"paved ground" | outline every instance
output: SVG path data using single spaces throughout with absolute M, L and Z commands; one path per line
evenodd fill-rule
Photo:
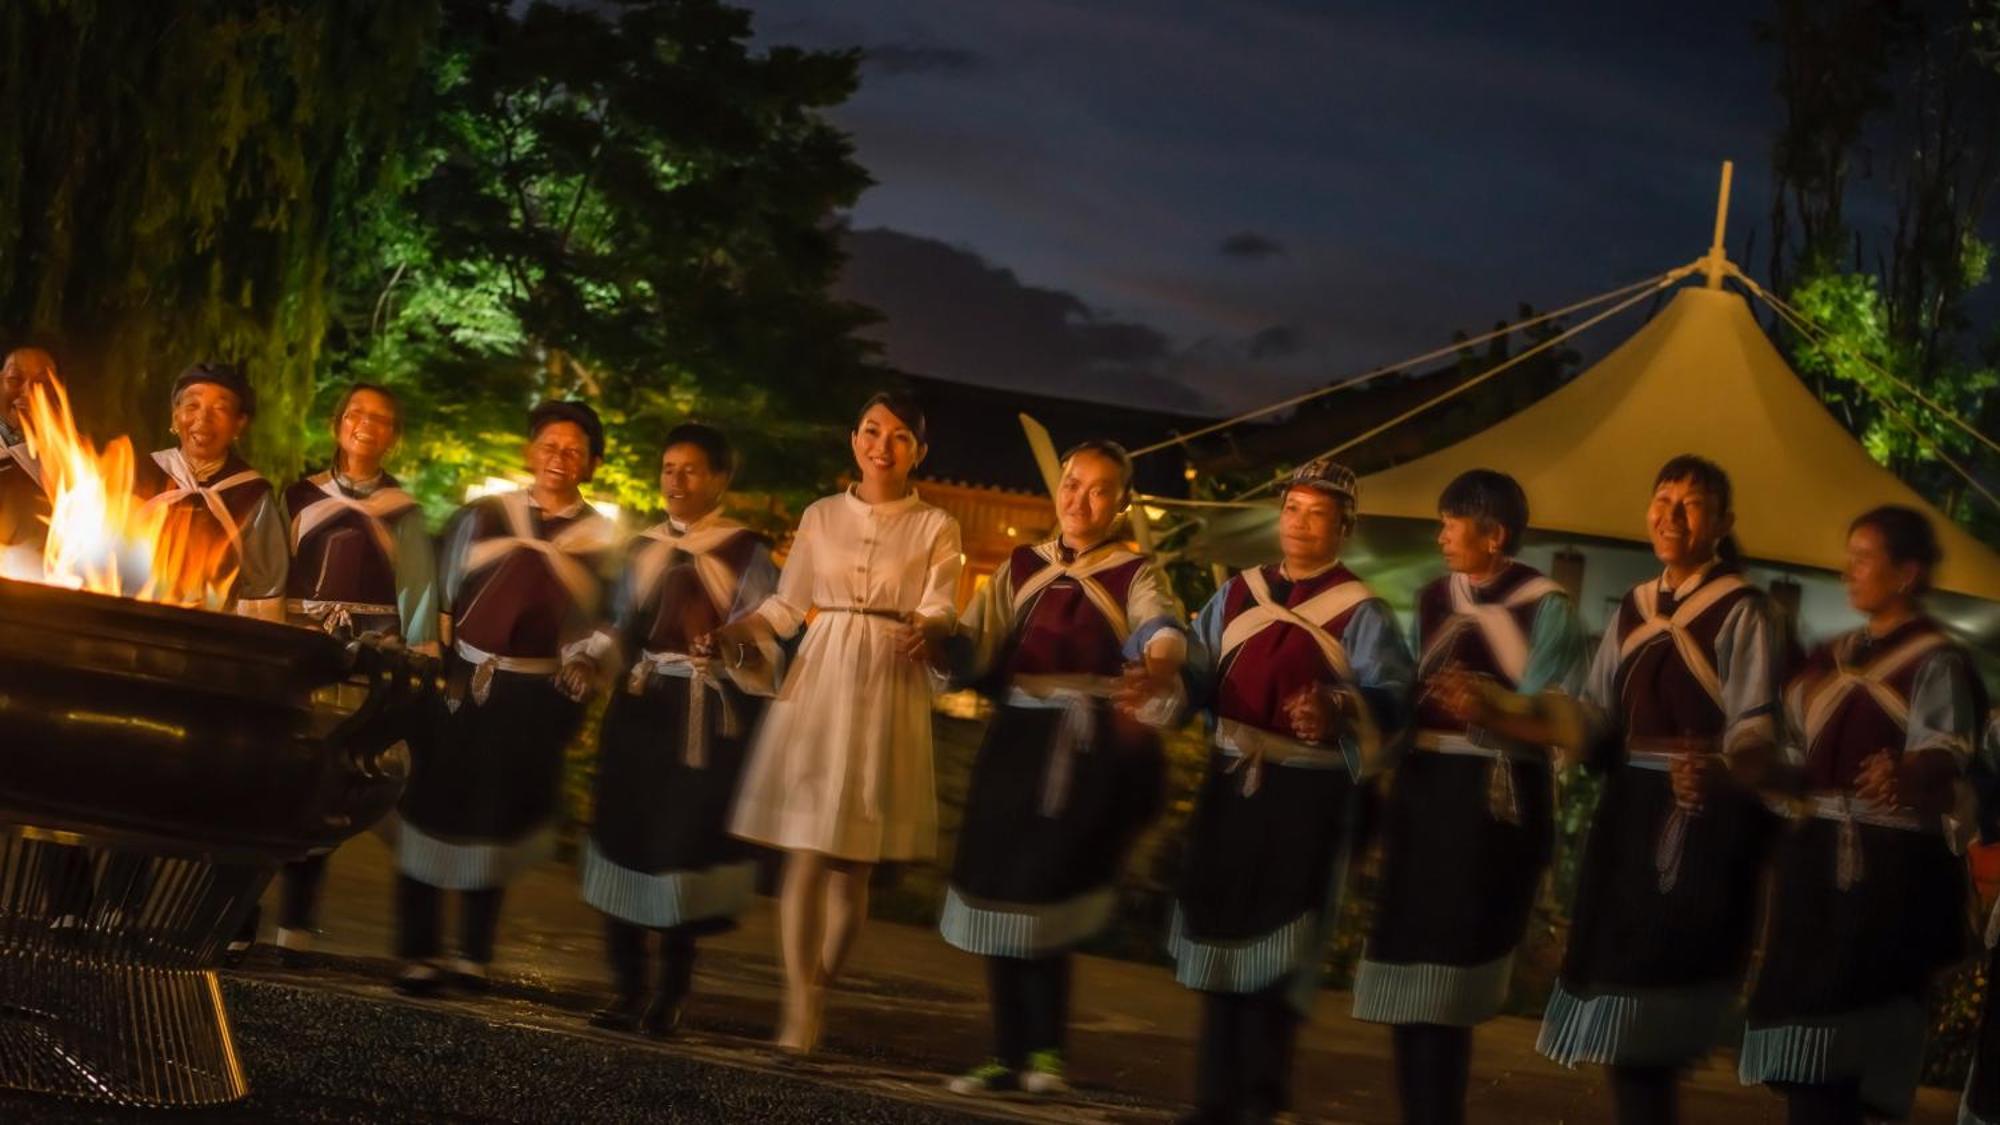
M 421 1021 L 439 1013 L 494 1022 L 575 1043 L 586 1054 L 616 1046 L 625 1061 L 655 1059 L 664 1073 L 703 1063 L 861 1091 L 941 1121 L 975 1115 L 1017 1120 L 1131 1122 L 1170 1120 L 1189 1096 L 1196 1000 L 1158 967 L 1087 957 L 1078 965 L 1071 1072 L 1082 1093 L 1080 1104 L 976 1103 L 941 1092 L 938 1082 L 986 1054 L 986 1024 L 978 960 L 947 947 L 932 931 L 880 922 L 872 924 L 830 1009 L 825 1056 L 805 1065 L 784 1065 L 760 1045 L 772 1027 L 779 989 L 771 913 L 764 901 L 737 932 L 704 943 L 687 1035 L 667 1046 L 637 1045 L 581 1027 L 582 1017 L 599 998 L 602 976 L 596 914 L 578 900 L 570 869 L 551 863 L 527 873 L 509 896 L 496 970 L 504 986 L 496 998 L 427 1001 L 406 1017 Z M 331 863 L 322 950 L 336 956 L 315 974 L 287 974 L 259 959 L 238 985 L 311 986 L 358 1000 L 389 1002 L 382 956 L 389 948 L 389 852 L 378 839 L 366 835 L 344 848 Z M 1480 1030 L 1471 1095 L 1473 1121 L 1583 1122 L 1605 1120 L 1608 1106 L 1594 1070 L 1563 1071 L 1533 1054 L 1533 1022 L 1506 1018 Z M 1326 993 L 1302 1038 L 1297 1070 L 1300 1117 L 1312 1121 L 1395 1121 L 1385 1032 L 1347 1018 L 1345 994 Z M 1765 1093 L 1736 1084 L 1732 1060 L 1716 1059 L 1690 1082 L 1685 1120 L 1704 1123 L 1780 1122 L 1780 1105 Z M 266 1026 L 244 1040 L 252 1081 L 283 1066 L 263 1057 L 280 1029 Z M 1926 1089 L 1913 1120 L 1941 1125 L 1954 1119 L 1955 1094 Z M 567 1066 L 559 1052 L 542 1056 L 545 1066 Z

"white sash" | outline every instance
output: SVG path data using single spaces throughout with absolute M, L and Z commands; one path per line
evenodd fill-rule
M 1076 583 L 1088 599 L 1103 615 L 1121 644 L 1130 636 L 1130 624 L 1125 607 L 1093 576 L 1141 557 L 1117 546 L 1091 553 L 1090 561 L 1065 564 L 1061 561 L 1057 543 L 1052 541 L 1035 546 L 1033 550 L 1046 564 L 1014 590 L 1012 610 L 1016 621 L 1034 597 L 1058 580 L 1068 578 Z
M 736 600 L 739 577 L 724 561 L 711 553 L 744 527 L 740 523 L 720 517 L 700 520 L 682 532 L 665 520 L 641 533 L 640 538 L 651 541 L 634 560 L 634 608 L 642 608 L 648 603 L 666 569 L 667 563 L 675 549 L 692 556 L 697 575 L 719 619 L 726 619 Z
M 719 704 L 718 731 L 724 738 L 734 738 L 740 733 L 741 723 L 720 679 L 709 672 L 707 663 L 684 653 L 643 651 L 628 678 L 627 691 L 640 696 L 653 675 L 683 677 L 689 681 L 683 749 L 683 762 L 691 769 L 705 769 L 707 762 L 708 736 L 707 711 L 709 693 L 714 693 Z
M 608 520 L 592 511 L 548 539 L 537 538 L 529 512 L 530 500 L 525 490 L 501 494 L 499 500 L 513 535 L 479 540 L 468 550 L 464 573 L 468 577 L 498 564 L 516 551 L 527 550 L 541 555 L 579 608 L 593 613 L 600 593 L 599 584 L 591 569 L 577 557 L 597 553 L 612 547 L 615 532 Z
M 1658 583 L 1649 581 L 1633 591 L 1634 601 L 1642 620 L 1620 644 L 1620 667 L 1641 649 L 1663 635 L 1670 638 L 1684 666 L 1718 708 L 1726 712 L 1720 679 L 1707 653 L 1689 630 L 1690 626 L 1724 597 L 1749 585 L 1738 575 L 1726 574 L 1708 583 L 1681 603 L 1669 617 L 1658 612 Z
M 1255 602 L 1227 624 L 1221 638 L 1219 658 L 1226 658 L 1249 640 L 1275 625 L 1288 624 L 1303 629 L 1321 650 L 1329 665 L 1342 681 L 1352 682 L 1353 677 L 1350 661 L 1342 643 L 1326 631 L 1326 626 L 1373 595 L 1367 586 L 1358 579 L 1342 582 L 1312 597 L 1297 607 L 1285 607 L 1275 603 L 1261 569 L 1252 567 L 1238 575 Z
M 415 499 L 399 487 L 386 486 L 358 499 L 342 491 L 330 472 L 320 474 L 310 479 L 323 495 L 309 501 L 292 517 L 292 543 L 295 550 L 306 536 L 343 512 L 353 511 L 361 515 L 377 545 L 393 567 L 397 557 L 397 543 L 388 523 L 417 505 Z
M 1938 632 L 1927 632 L 1910 639 L 1859 667 L 1848 665 L 1842 654 L 1845 645 L 1835 647 L 1835 668 L 1832 674 L 1808 684 L 1802 680 L 1795 683 L 1788 693 L 1809 749 L 1816 742 L 1825 725 L 1844 700 L 1855 691 L 1866 691 L 1897 726 L 1908 726 L 1909 701 L 1886 681 L 1929 653 L 1949 644 L 1948 638 Z
M 142 509 L 173 505 L 191 496 L 199 497 L 224 530 L 231 547 L 240 549 L 241 531 L 220 493 L 262 479 L 256 469 L 245 469 L 213 484 L 204 486 L 197 481 L 181 450 L 176 448 L 152 452 L 152 458 L 174 483 L 175 487 L 161 492 L 146 501 Z
M 1470 576 L 1453 572 L 1448 584 L 1452 610 L 1426 645 L 1420 661 L 1420 669 L 1427 674 L 1442 660 L 1456 637 L 1466 628 L 1478 628 L 1500 669 L 1512 685 L 1518 685 L 1524 677 L 1530 656 L 1529 636 L 1519 624 L 1513 611 L 1535 603 L 1546 596 L 1565 592 L 1560 584 L 1545 576 L 1536 575 L 1499 602 L 1481 603 L 1474 600 L 1474 588 Z
M 0 443 L 0 455 L 10 458 L 18 464 L 38 486 L 47 487 L 43 481 L 38 461 L 30 452 L 27 443 L 9 444 Z

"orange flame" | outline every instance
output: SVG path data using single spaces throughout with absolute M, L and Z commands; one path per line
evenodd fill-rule
M 149 504 L 135 494 L 135 459 L 129 437 L 114 438 L 101 452 L 76 427 L 67 394 L 60 382 L 52 379 L 32 387 L 23 426 L 30 453 L 38 460 L 51 506 L 40 581 L 52 585 L 172 604 L 221 608 L 236 577 L 226 537 L 203 534 L 186 507 Z

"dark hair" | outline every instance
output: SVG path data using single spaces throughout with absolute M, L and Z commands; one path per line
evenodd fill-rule
M 925 413 L 912 397 L 902 392 L 882 391 L 874 394 L 862 406 L 856 416 L 856 429 L 862 420 L 875 406 L 883 406 L 913 432 L 919 444 L 927 444 Z
M 348 387 L 336 402 L 332 414 L 332 420 L 337 425 L 356 395 L 364 392 L 376 394 L 388 402 L 394 415 L 394 423 L 397 433 L 401 433 L 403 426 L 403 407 L 399 396 L 388 387 L 370 382 L 356 382 Z
M 677 445 L 691 445 L 700 449 L 706 457 L 711 470 L 726 474 L 734 472 L 734 454 L 730 443 L 720 430 L 702 423 L 686 422 L 675 426 L 666 434 L 662 447 L 662 458 L 666 451 Z
M 1898 564 L 1916 563 L 1920 574 L 1912 593 L 1922 594 L 1930 589 L 1931 575 L 1944 556 L 1931 521 L 1918 511 L 1905 505 L 1881 505 L 1863 513 L 1850 524 L 1849 534 L 1866 526 L 1878 531 L 1891 562 Z
M 605 452 L 605 437 L 602 423 L 595 411 L 586 403 L 573 400 L 551 400 L 539 404 L 530 411 L 528 419 L 528 436 L 531 441 L 547 426 L 560 422 L 567 422 L 575 425 L 586 434 L 592 458 L 601 459 Z
M 332 421 L 336 439 L 332 460 L 334 469 L 340 469 L 342 464 L 342 453 L 338 444 L 338 427 L 352 400 L 359 393 L 366 392 L 378 395 L 388 402 L 393 416 L 394 433 L 401 435 L 403 428 L 403 410 L 400 398 L 386 386 L 367 382 L 356 382 L 349 386 L 336 402 L 332 414 Z
M 1062 454 L 1059 464 L 1066 465 L 1079 454 L 1092 454 L 1111 462 L 1118 468 L 1121 491 L 1129 494 L 1132 488 L 1134 472 L 1134 464 L 1131 455 L 1121 444 L 1105 439 L 1088 439 L 1074 445 Z
M 182 392 L 193 384 L 206 383 L 218 386 L 229 391 L 236 397 L 240 411 L 245 417 L 255 417 L 257 403 L 254 390 L 242 369 L 237 365 L 218 362 L 203 361 L 193 364 L 180 374 L 173 385 L 169 400 L 170 407 L 176 404 Z
M 1451 481 L 1439 496 L 1438 507 L 1441 515 L 1479 520 L 1482 524 L 1498 527 L 1502 532 L 1501 553 L 1509 555 L 1515 554 L 1528 522 L 1529 508 L 1524 491 L 1516 480 L 1503 472 L 1487 469 L 1472 469 L 1461 474 Z
M 1733 488 L 1728 474 L 1715 462 L 1694 454 L 1680 454 L 1667 461 L 1655 476 L 1654 489 L 1669 482 L 1688 482 L 1700 488 L 1717 502 L 1723 514 L 1733 513 Z M 1717 545 L 1717 557 L 1726 565 L 1734 567 L 1742 562 L 1741 550 L 1733 534 L 1724 535 Z

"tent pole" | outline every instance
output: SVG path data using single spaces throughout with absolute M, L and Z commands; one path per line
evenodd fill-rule
M 1720 186 L 1711 247 L 1705 261 L 1706 289 L 1720 289 L 1728 264 L 1724 239 L 1733 172 L 1733 162 L 1725 160 L 1722 165 Z

